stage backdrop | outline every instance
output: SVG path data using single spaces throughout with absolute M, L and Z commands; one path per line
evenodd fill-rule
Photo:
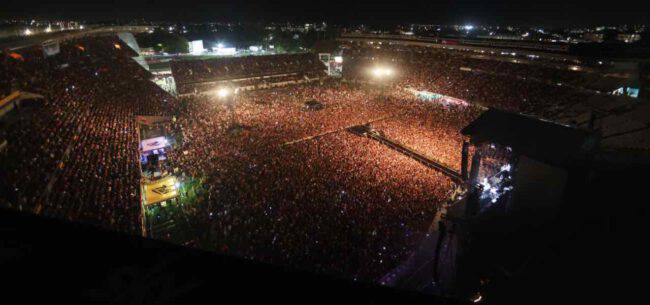
M 166 137 L 155 137 L 157 138 L 153 138 L 142 140 L 141 143 L 141 147 L 143 152 L 147 152 L 153 150 L 160 149 L 165 147 L 168 146 L 168 141 L 164 138 Z

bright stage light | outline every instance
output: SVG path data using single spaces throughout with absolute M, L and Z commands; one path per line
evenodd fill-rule
M 218 97 L 223 98 L 224 98 L 230 95 L 231 94 L 231 90 L 228 88 L 221 88 L 217 90 L 217 93 Z
M 372 69 L 371 72 L 373 76 L 378 78 L 387 77 L 393 75 L 394 71 L 390 68 L 384 67 L 376 67 Z

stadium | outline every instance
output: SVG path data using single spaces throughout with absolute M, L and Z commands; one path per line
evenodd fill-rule
M 510 241 L 529 251 L 538 251 L 547 244 L 529 242 L 552 238 L 540 228 L 587 187 L 600 168 L 647 166 L 650 108 L 639 91 L 639 78 L 620 63 L 588 61 L 557 51 L 522 49 L 502 44 L 496 46 L 445 42 L 392 35 L 340 36 L 335 50 L 255 56 L 171 59 L 166 73 L 151 73 L 138 48 L 138 28 L 112 28 L 3 48 L 0 72 L 2 87 L 2 206 L 10 209 L 233 256 L 349 280 L 432 293 L 477 302 L 490 295 L 486 278 L 499 282 L 494 270 L 517 270 L 526 265 L 527 257 L 506 256 L 493 246 L 501 241 L 483 227 L 501 228 Z M 159 85 L 160 75 L 172 79 L 173 88 Z M 541 224 L 522 229 L 521 224 Z

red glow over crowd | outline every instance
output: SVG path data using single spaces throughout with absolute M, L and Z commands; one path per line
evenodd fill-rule
M 170 134 L 179 136 L 178 146 L 170 151 L 169 162 L 180 178 L 190 177 L 201 182 L 197 203 L 185 208 L 195 227 L 195 239 L 201 248 L 363 280 L 376 280 L 408 257 L 426 233 L 437 207 L 448 199 L 455 186 L 449 178 L 373 140 L 349 133 L 344 128 L 369 122 L 385 136 L 455 170 L 459 170 L 463 138 L 458 131 L 482 112 L 478 106 L 445 106 L 433 101 L 421 101 L 404 88 L 430 91 L 477 103 L 550 117 L 589 94 L 574 88 L 551 85 L 559 80 L 579 86 L 580 73 L 471 58 L 443 50 L 398 47 L 379 50 L 357 47 L 345 51 L 344 80 L 325 79 L 307 84 L 242 92 L 234 97 L 234 112 L 215 96 L 209 95 L 175 98 L 149 81 L 150 74 L 130 58 L 135 54 L 115 37 L 89 37 L 63 43 L 60 54 L 46 59 L 38 47 L 20 51 L 20 58 L 3 53 L 0 75 L 4 93 L 19 89 L 46 96 L 42 106 L 18 109 L 3 123 L 2 136 L 9 142 L 2 164 L 6 195 L 0 199 L 1 206 L 92 224 L 136 234 L 140 227 L 140 175 L 135 115 L 157 115 L 175 117 L 165 128 Z M 200 61 L 173 63 L 174 73 L 185 83 L 291 72 L 302 76 L 323 68 L 315 54 L 294 56 L 229 58 L 212 63 Z M 384 89 L 358 81 L 365 77 L 357 72 L 375 56 L 400 68 L 399 76 Z M 317 101 L 323 105 L 323 110 L 304 110 L 306 101 Z M 460 67 L 472 67 L 474 72 L 462 71 Z

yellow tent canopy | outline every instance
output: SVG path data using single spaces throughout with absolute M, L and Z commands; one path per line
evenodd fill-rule
M 176 177 L 171 175 L 166 177 L 144 185 L 143 190 L 144 188 L 145 199 L 144 204 L 149 205 L 161 202 L 170 199 L 177 197 L 178 195 L 177 184 L 176 186 L 177 181 Z

